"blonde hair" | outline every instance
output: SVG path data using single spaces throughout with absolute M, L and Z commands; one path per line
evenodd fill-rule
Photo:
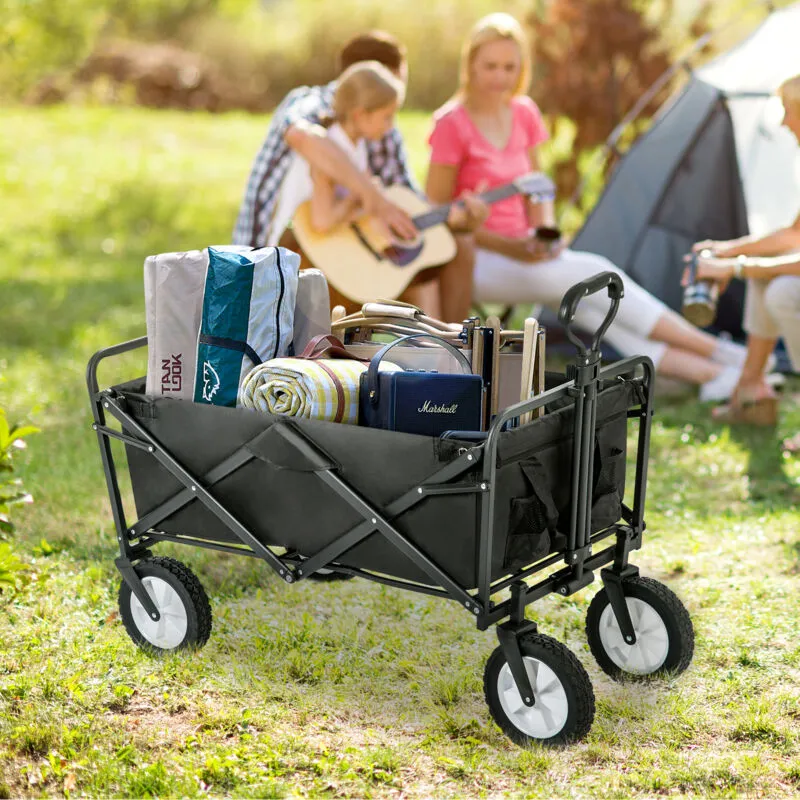
M 778 94 L 782 101 L 785 108 L 790 105 L 800 114 L 800 74 L 785 81 L 778 90 Z
M 512 16 L 502 11 L 485 16 L 476 23 L 464 43 L 461 52 L 458 97 L 464 97 L 470 90 L 470 69 L 479 48 L 486 43 L 501 40 L 512 41 L 517 44 L 520 53 L 521 67 L 519 79 L 513 91 L 514 96 L 525 94 L 530 84 L 532 67 L 529 41 L 520 23 Z
M 402 104 L 405 91 L 404 83 L 387 68 L 377 61 L 365 61 L 354 64 L 345 70 L 338 80 L 333 100 L 333 111 L 336 118 L 340 120 L 356 109 L 360 108 L 370 112 L 387 106 L 394 103 Z

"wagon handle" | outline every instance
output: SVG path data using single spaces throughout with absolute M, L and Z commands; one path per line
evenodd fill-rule
M 94 398 L 99 391 L 99 387 L 97 379 L 97 369 L 100 362 L 106 358 L 121 354 L 147 345 L 147 337 L 145 336 L 131 340 L 106 348 L 100 350 L 93 354 L 88 363 L 86 373 L 86 382 L 90 396 Z
M 573 331 L 571 326 L 579 303 L 584 297 L 598 292 L 607 287 L 611 303 L 610 309 L 599 328 L 594 334 L 591 347 L 592 351 L 597 351 L 601 340 L 610 325 L 616 316 L 620 301 L 624 294 L 623 280 L 616 272 L 606 271 L 578 283 L 571 287 L 563 297 L 558 316 L 559 320 L 565 327 L 567 337 L 578 350 L 581 356 L 585 356 L 587 351 L 584 345 Z

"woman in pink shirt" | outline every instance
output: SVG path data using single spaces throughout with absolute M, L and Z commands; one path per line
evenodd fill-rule
M 624 356 L 644 354 L 651 356 L 659 372 L 701 385 L 701 400 L 726 400 L 736 384 L 745 358 L 745 348 L 716 338 L 689 324 L 601 256 L 547 245 L 532 235 L 538 225 L 553 226 L 553 203 L 533 204 L 518 195 L 494 204 L 483 227 L 477 232 L 473 299 L 478 302 L 539 303 L 556 309 L 567 289 L 576 283 L 604 270 L 614 270 L 623 276 L 625 292 L 615 323 L 609 328 L 605 338 Z M 465 192 L 497 187 L 538 169 L 536 146 L 549 137 L 536 104 L 526 95 L 530 78 L 530 48 L 520 24 L 508 14 L 495 13 L 477 22 L 462 51 L 460 86 L 456 96 L 434 115 L 435 126 L 430 137 L 431 159 L 426 190 L 432 202 L 445 203 Z M 587 297 L 579 306 L 576 323 L 589 331 L 597 330 L 607 311 L 608 301 L 603 292 Z

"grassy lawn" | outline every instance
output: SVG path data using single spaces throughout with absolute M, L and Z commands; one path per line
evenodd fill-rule
M 800 515 L 797 510 L 799 462 L 782 458 L 778 441 L 800 424 L 800 409 L 787 401 L 778 432 L 741 432 L 713 424 L 706 409 L 692 403 L 662 405 L 654 427 L 645 548 L 635 558 L 643 573 L 664 581 L 685 600 L 698 634 L 694 664 L 672 682 L 615 685 L 593 663 L 583 632 L 584 618 L 594 587 L 565 600 L 550 598 L 529 609 L 543 631 L 565 642 L 585 664 L 595 686 L 598 714 L 587 741 L 560 751 L 514 748 L 490 720 L 481 689 L 484 663 L 497 642 L 493 632 L 479 633 L 457 605 L 358 581 L 339 585 L 279 584 L 265 564 L 192 549 L 162 548 L 192 566 L 213 602 L 214 628 L 209 644 L 199 653 L 154 661 L 134 648 L 117 617 L 116 543 L 83 381 L 86 362 L 94 350 L 145 332 L 141 264 L 147 254 L 227 242 L 252 156 L 264 135 L 264 118 L 97 109 L 5 110 L 0 148 L 0 399 L 13 421 L 28 417 L 43 429 L 21 460 L 21 474 L 37 502 L 18 514 L 17 551 L 27 567 L 18 591 L 0 594 L 0 796 L 405 796 L 601 797 L 671 795 L 714 797 L 797 795 L 800 791 Z M 426 117 L 409 113 L 401 118 L 418 171 L 424 168 Z M 144 373 L 144 357 L 131 356 L 101 374 L 104 383 Z

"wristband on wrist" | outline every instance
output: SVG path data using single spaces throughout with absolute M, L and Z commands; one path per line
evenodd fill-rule
M 743 277 L 744 268 L 746 260 L 746 256 L 742 255 L 739 255 L 734 262 L 733 267 L 733 277 L 739 279 Z

